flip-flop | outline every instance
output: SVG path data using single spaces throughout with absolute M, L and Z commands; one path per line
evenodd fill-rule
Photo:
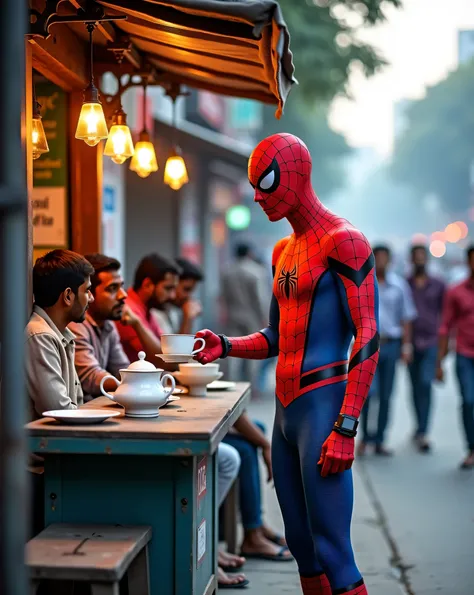
M 223 583 L 218 582 L 218 590 L 225 589 L 239 589 L 246 588 L 249 584 L 249 580 L 245 578 L 243 582 L 231 584 Z
M 284 536 L 281 535 L 277 533 L 275 533 L 272 538 L 265 535 L 265 538 L 275 544 L 283 547 L 287 547 L 287 545 L 282 543 L 282 540 L 284 540 Z
M 243 568 L 245 564 L 245 563 L 239 566 L 224 566 L 220 565 L 220 568 L 226 573 L 235 573 L 240 572 Z
M 289 549 L 285 546 L 282 546 L 278 553 L 279 554 L 274 555 L 261 553 L 247 553 L 241 552 L 242 556 L 248 559 L 257 559 L 275 561 L 283 561 L 285 562 L 294 560 L 293 556 L 286 556 L 282 555 Z

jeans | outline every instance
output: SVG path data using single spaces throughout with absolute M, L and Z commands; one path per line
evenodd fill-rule
M 218 447 L 217 458 L 218 488 L 218 504 L 221 505 L 238 475 L 240 466 L 240 456 L 236 449 L 229 445 L 221 443 Z
M 469 450 L 474 452 L 474 358 L 470 358 L 457 354 L 456 363 L 456 373 L 462 399 L 462 420 L 464 428 L 467 445 Z
M 417 425 L 416 436 L 425 435 L 427 431 L 431 406 L 432 385 L 435 375 L 437 351 L 437 347 L 433 346 L 423 350 L 414 349 L 413 360 L 409 367 L 409 371 L 412 385 L 412 395 Z
M 243 526 L 245 530 L 255 529 L 263 526 L 261 507 L 261 493 L 260 476 L 258 456 L 258 449 L 239 434 L 227 434 L 223 441 L 233 446 L 239 453 L 241 460 L 239 479 L 239 492 L 240 508 Z M 261 422 L 255 421 L 254 423 L 265 433 L 265 427 Z
M 368 397 L 361 413 L 361 419 L 362 433 L 364 442 L 372 442 L 378 445 L 382 445 L 385 438 L 385 433 L 388 423 L 390 408 L 390 404 L 393 388 L 397 362 L 401 354 L 401 341 L 396 339 L 381 343 L 379 359 L 377 368 Z M 374 412 L 374 401 L 378 399 L 378 414 L 374 432 L 370 428 L 371 424 L 370 413 Z

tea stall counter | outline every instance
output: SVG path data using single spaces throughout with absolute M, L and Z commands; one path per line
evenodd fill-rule
M 45 457 L 45 525 L 58 522 L 151 525 L 153 530 L 150 552 L 151 595 L 209 595 L 217 590 L 216 574 L 217 534 L 217 446 L 244 410 L 249 394 L 250 384 L 238 382 L 234 391 L 210 392 L 203 398 L 181 396 L 180 400 L 161 409 L 159 417 L 152 419 L 114 418 L 98 425 L 70 426 L 60 424 L 50 419 L 38 420 L 27 425 L 30 449 Z M 114 402 L 103 396 L 86 404 L 85 408 L 118 408 Z

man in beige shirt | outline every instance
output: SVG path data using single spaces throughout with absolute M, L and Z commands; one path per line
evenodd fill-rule
M 125 325 L 130 325 L 142 343 L 148 346 L 157 340 L 125 303 L 127 296 L 124 286 L 124 281 L 120 271 L 120 261 L 97 253 L 84 256 L 93 267 L 95 272 L 91 279 L 91 289 L 94 299 L 83 323 L 71 323 L 70 328 L 76 337 L 75 364 L 85 399 L 100 396 L 100 383 L 105 376 L 111 375 L 118 378 L 120 369 L 127 368 L 130 362 L 123 349 L 118 332 L 113 321 L 120 321 Z M 118 385 L 111 379 L 104 381 L 104 387 L 107 392 L 114 392 Z
M 33 311 L 25 330 L 25 359 L 27 388 L 30 400 L 32 419 L 39 417 L 44 411 L 58 409 L 74 409 L 83 402 L 83 392 L 74 366 L 75 336 L 67 327 L 71 322 L 83 322 L 89 305 L 93 298 L 90 292 L 90 277 L 94 272 L 92 265 L 80 255 L 68 250 L 54 250 L 36 260 L 33 270 L 33 290 L 35 303 Z

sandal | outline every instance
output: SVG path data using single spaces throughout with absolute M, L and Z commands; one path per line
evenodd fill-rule
M 249 559 L 257 559 L 275 561 L 282 561 L 286 562 L 295 560 L 292 555 L 288 556 L 283 554 L 289 549 L 285 546 L 282 546 L 278 553 L 278 554 L 251 553 L 240 552 L 243 556 Z
M 224 589 L 238 589 L 245 588 L 249 585 L 249 581 L 248 579 L 244 579 L 244 580 L 238 583 L 231 584 L 218 582 L 218 588 L 219 590 Z

